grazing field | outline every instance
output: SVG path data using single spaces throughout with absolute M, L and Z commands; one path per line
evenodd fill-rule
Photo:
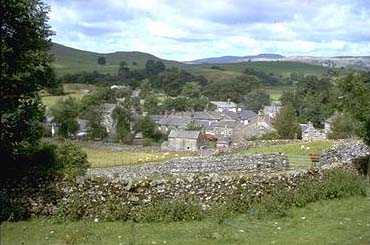
M 81 90 L 89 90 L 93 92 L 97 90 L 97 86 L 89 84 L 76 84 L 70 83 L 72 84 L 63 84 L 64 94 L 59 96 L 50 95 L 48 94 L 44 91 L 40 94 L 41 98 L 42 101 L 45 106 L 51 106 L 55 104 L 59 99 L 66 98 L 69 96 L 73 97 L 77 99 L 81 99 L 84 95 Z
M 279 76 L 288 77 L 292 72 L 301 73 L 305 75 L 314 75 L 321 76 L 328 69 L 323 67 L 299 62 L 271 61 L 263 61 L 247 62 L 220 64 L 214 64 L 224 70 L 219 70 L 211 69 L 212 64 L 205 64 L 191 65 L 175 61 L 164 60 L 147 53 L 135 52 L 119 52 L 103 54 L 80 50 L 75 49 L 54 43 L 50 52 L 54 56 L 55 60 L 53 65 L 58 76 L 70 73 L 75 73 L 85 71 L 89 72 L 96 71 L 103 73 L 115 74 L 118 72 L 119 64 L 122 60 L 126 62 L 130 69 L 143 69 L 147 60 L 151 59 L 156 60 L 160 60 L 165 64 L 167 68 L 175 67 L 197 74 L 205 76 L 208 80 L 220 80 L 233 78 L 240 75 L 247 68 L 252 68 L 258 71 L 263 71 L 269 74 L 272 73 Z M 100 55 L 106 57 L 106 65 L 98 65 L 97 60 Z
M 279 152 L 287 154 L 289 160 L 290 166 L 303 167 L 307 167 L 311 166 L 311 161 L 309 155 L 310 153 L 315 154 L 319 154 L 322 150 L 327 149 L 336 143 L 333 141 L 314 141 L 312 142 L 291 144 L 275 145 L 255 148 L 251 148 L 247 150 L 241 152 L 242 155 L 248 155 L 260 153 L 266 153 Z
M 81 148 L 87 153 L 88 160 L 92 167 L 107 167 L 127 165 L 133 164 L 137 164 L 149 162 L 163 162 L 172 159 L 177 158 L 194 155 L 194 153 L 186 152 L 164 152 L 152 151 L 154 152 L 146 151 L 114 151 L 110 149 L 106 148 L 88 147 Z
M 370 213 L 368 197 L 352 197 L 347 199 L 339 199 L 312 203 L 303 208 L 294 208 L 288 211 L 288 216 L 283 218 L 270 218 L 258 219 L 250 215 L 242 215 L 227 219 L 220 223 L 213 219 L 208 219 L 201 221 L 165 223 L 153 223 L 97 222 L 82 221 L 76 222 L 56 223 L 51 220 L 35 219 L 19 222 L 6 222 L 2 224 L 2 233 L 1 240 L 2 244 L 39 244 L 134 244 L 320 244 L 353 244 L 364 245 L 370 243 Z
M 277 86 L 275 87 L 271 86 L 267 86 L 263 88 L 269 95 L 270 93 L 270 99 L 274 101 L 279 100 L 284 91 L 292 91 L 296 88 L 293 86 Z
M 301 73 L 305 75 L 315 75 L 320 77 L 327 69 L 323 67 L 299 62 L 287 62 L 283 61 L 279 62 L 273 61 L 256 61 L 252 62 L 242 62 L 238 63 L 218 64 L 214 64 L 224 70 L 224 72 L 232 72 L 241 73 L 247 68 L 251 68 L 257 71 L 262 71 L 268 74 L 272 73 L 279 76 L 287 77 L 293 72 L 297 73 Z M 219 72 L 223 72 L 223 71 L 211 69 L 212 64 L 202 64 L 198 65 L 193 65 L 182 68 L 195 73 L 200 73 L 205 70 L 210 71 Z

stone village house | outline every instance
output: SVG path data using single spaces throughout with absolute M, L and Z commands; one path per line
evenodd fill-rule
M 202 140 L 201 133 L 200 131 L 193 131 L 175 130 L 171 130 L 171 131 L 168 137 L 168 141 L 167 141 L 162 144 L 162 148 L 163 150 L 176 151 L 197 151 L 199 148 Z

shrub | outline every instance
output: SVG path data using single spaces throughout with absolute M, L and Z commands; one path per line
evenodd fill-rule
M 58 174 L 65 175 L 70 175 L 74 176 L 81 175 L 85 175 L 86 171 L 89 166 L 87 159 L 87 154 L 81 150 L 79 146 L 69 143 L 64 143 L 57 146 L 55 153 L 56 161 L 55 168 Z
M 136 220 L 140 222 L 162 222 L 160 221 L 169 222 L 185 221 L 196 220 L 201 220 L 203 217 L 203 213 L 200 205 L 189 202 L 177 200 L 165 200 L 161 201 L 154 203 L 140 209 L 137 214 Z

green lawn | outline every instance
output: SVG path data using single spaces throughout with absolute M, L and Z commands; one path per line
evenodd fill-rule
M 300 166 L 307 167 L 311 166 L 311 161 L 309 157 L 309 153 L 318 154 L 324 149 L 327 149 L 336 142 L 330 141 L 313 141 L 313 142 L 289 144 L 277 145 L 268 146 L 255 148 L 252 148 L 239 152 L 243 155 L 248 155 L 260 153 L 266 153 L 279 152 L 284 153 L 288 155 L 289 161 L 291 166 Z M 304 146 L 304 149 L 301 149 L 301 146 Z
M 118 222 L 91 222 L 85 221 L 62 223 L 54 223 L 50 220 L 36 219 L 20 222 L 5 222 L 2 226 L 2 244 L 100 244 L 207 244 L 343 244 L 354 244 L 358 245 L 370 243 L 370 207 L 368 197 L 354 197 L 346 199 L 334 200 L 312 203 L 303 208 L 295 208 L 290 210 L 287 217 L 279 219 L 272 218 L 258 219 L 246 215 L 242 215 L 228 219 L 220 224 L 211 219 L 201 221 L 170 223 L 146 223 L 142 224 Z

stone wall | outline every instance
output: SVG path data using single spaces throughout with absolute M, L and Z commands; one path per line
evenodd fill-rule
M 88 175 L 101 176 L 126 179 L 133 178 L 142 178 L 146 176 L 166 176 L 179 175 L 202 174 L 209 173 L 228 174 L 244 172 L 250 172 L 251 170 L 285 168 L 289 166 L 288 158 L 285 154 L 273 153 L 268 154 L 257 154 L 249 156 L 230 155 L 202 157 L 190 157 L 172 160 L 159 164 L 155 164 L 151 163 L 137 166 L 127 166 L 107 168 L 96 168 L 88 170 Z
M 370 150 L 368 146 L 361 141 L 343 141 L 325 150 L 323 150 L 320 156 L 320 166 L 329 165 L 336 163 L 345 164 L 351 164 L 357 159 L 370 156 Z
M 84 212 L 90 212 L 90 216 L 97 215 L 103 215 L 105 209 L 109 209 L 110 205 L 118 203 L 127 207 L 131 210 L 154 202 L 158 200 L 179 200 L 188 201 L 202 205 L 203 209 L 207 209 L 213 205 L 220 203 L 237 193 L 246 191 L 253 196 L 261 196 L 270 192 L 274 188 L 278 186 L 290 189 L 294 189 L 299 182 L 305 178 L 316 178 L 321 176 L 322 172 L 317 169 L 313 170 L 296 170 L 283 173 L 268 174 L 262 173 L 251 175 L 237 175 L 221 176 L 217 174 L 194 175 L 186 177 L 166 178 L 131 180 L 117 178 L 95 177 L 97 176 L 82 177 L 72 180 L 65 181 L 58 184 L 62 197 L 59 205 L 63 207 L 70 207 L 77 204 L 84 216 L 88 216 Z
M 247 141 L 241 144 L 233 145 L 231 149 L 232 150 L 245 149 L 261 147 L 275 145 L 294 144 L 300 144 L 298 143 L 304 144 L 308 142 L 309 141 L 297 140 L 256 140 L 252 141 Z

